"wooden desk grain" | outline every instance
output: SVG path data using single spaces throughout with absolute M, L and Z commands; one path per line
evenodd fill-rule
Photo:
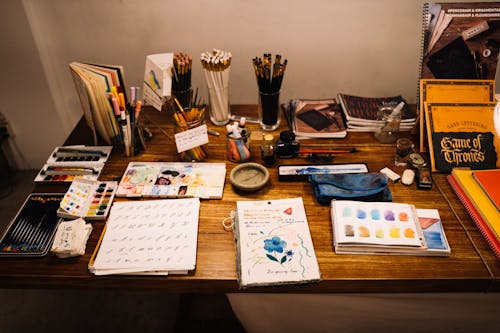
M 234 239 L 232 233 L 223 230 L 221 222 L 234 209 L 238 200 L 260 200 L 302 196 L 321 272 L 322 282 L 310 285 L 270 287 L 250 289 L 244 292 L 283 292 L 306 293 L 369 292 L 479 292 L 499 289 L 500 265 L 449 186 L 444 174 L 433 174 L 435 184 L 431 191 L 417 190 L 415 185 L 408 187 L 398 183 L 389 185 L 395 201 L 415 204 L 419 208 L 435 208 L 439 210 L 452 251 L 451 257 L 445 258 L 403 256 L 337 255 L 333 249 L 329 207 L 321 206 L 315 201 L 310 185 L 306 182 L 278 182 L 277 167 L 269 168 L 271 179 L 270 185 L 255 194 L 242 195 L 234 192 L 229 181 L 229 173 L 236 164 L 226 160 L 226 138 L 222 135 L 217 137 L 211 135 L 208 149 L 210 162 L 225 162 L 227 167 L 226 183 L 222 200 L 201 200 L 196 270 L 192 274 L 166 277 L 130 276 L 106 276 L 96 277 L 88 272 L 87 265 L 105 222 L 93 222 L 94 229 L 87 244 L 86 255 L 77 258 L 59 259 L 50 255 L 43 258 L 0 258 L 0 285 L 5 288 L 106 288 L 162 290 L 179 293 L 192 293 L 235 292 L 239 291 L 236 279 Z M 166 114 L 151 110 L 144 110 L 141 121 L 153 131 L 153 139 L 149 142 L 146 151 L 135 157 L 125 158 L 120 150 L 115 148 L 101 175 L 101 180 L 119 180 L 130 161 L 178 161 L 173 139 L 173 129 Z M 393 144 L 380 144 L 372 138 L 372 133 L 349 133 L 346 139 L 323 139 L 302 141 L 302 147 L 329 147 L 334 146 L 357 147 L 358 153 L 338 155 L 333 162 L 340 163 L 367 163 L 370 171 L 377 171 L 386 166 L 400 172 L 404 170 L 392 166 L 395 148 Z M 253 133 L 251 147 L 255 162 L 259 162 L 260 129 L 257 124 L 248 124 Z M 81 127 L 69 136 L 68 143 L 90 144 L 91 135 L 81 136 Z M 64 192 L 66 187 L 35 186 L 34 192 Z M 244 114 L 255 112 L 255 106 L 232 106 L 233 113 Z M 305 159 L 278 160 L 278 164 L 305 164 Z M 222 133 L 223 127 L 208 126 Z M 279 130 L 288 128 L 283 120 Z M 456 212 L 458 220 L 449 205 L 448 201 Z M 130 200 L 123 197 L 114 200 Z M 274 131 L 276 138 L 280 131 Z M 438 188 L 442 189 L 445 195 L 441 194 Z

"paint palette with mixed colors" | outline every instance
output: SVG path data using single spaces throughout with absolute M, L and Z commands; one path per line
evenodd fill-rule
M 57 211 L 57 215 L 61 217 L 70 219 L 83 218 L 87 220 L 102 220 L 106 219 L 113 201 L 117 186 L 117 182 L 108 182 L 91 180 L 78 177 L 73 180 L 70 187 L 64 196 Z

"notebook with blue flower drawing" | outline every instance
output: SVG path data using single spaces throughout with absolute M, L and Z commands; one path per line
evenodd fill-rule
M 236 254 L 238 277 L 239 283 L 241 288 L 256 286 L 309 283 L 320 281 L 320 272 L 311 237 L 308 223 L 302 198 L 287 198 L 287 199 L 252 201 L 237 201 L 237 212 L 234 225 L 234 233 L 236 244 Z

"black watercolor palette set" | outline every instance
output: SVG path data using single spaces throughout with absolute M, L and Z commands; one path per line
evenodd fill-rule
M 64 194 L 44 193 L 32 193 L 27 198 L 10 224 L 0 239 L 0 256 L 43 256 L 50 250 L 57 227 L 62 219 L 56 213 L 63 198 Z
M 61 202 L 56 214 L 61 217 L 70 219 L 83 218 L 87 220 L 102 220 L 106 219 L 113 201 L 117 187 L 117 182 L 112 181 L 108 182 L 91 180 L 77 177 L 73 181 Z
M 77 177 L 81 177 L 86 179 L 97 180 L 112 150 L 112 146 L 87 146 L 80 145 L 76 146 L 68 146 L 56 147 L 38 174 L 35 179 L 35 183 L 71 183 Z

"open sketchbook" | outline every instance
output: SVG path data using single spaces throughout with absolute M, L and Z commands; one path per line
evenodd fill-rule
M 316 282 L 320 280 L 320 272 L 311 237 L 308 223 L 302 198 L 287 198 L 274 200 L 252 201 L 237 201 L 237 214 L 234 226 L 234 233 L 236 244 L 236 258 L 239 283 L 241 288 L 256 286 L 262 286 Z

